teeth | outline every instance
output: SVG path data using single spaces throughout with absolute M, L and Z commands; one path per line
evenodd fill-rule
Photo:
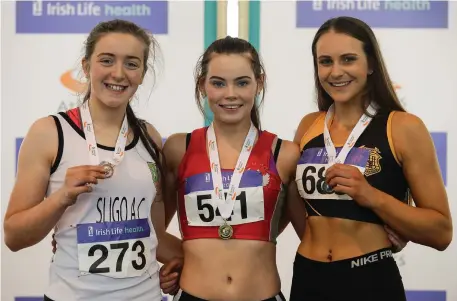
M 349 81 L 345 82 L 337 83 L 331 83 L 332 86 L 339 87 L 345 86 L 349 84 L 351 82 Z
M 223 107 L 229 109 L 236 109 L 242 106 L 240 105 L 220 105 Z
M 107 87 L 112 90 L 117 91 L 121 91 L 125 89 L 127 87 L 123 86 L 116 85 L 110 84 L 106 84 Z

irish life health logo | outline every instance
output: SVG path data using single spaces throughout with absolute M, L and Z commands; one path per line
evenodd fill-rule
M 84 34 L 89 33 L 92 28 L 100 22 L 115 19 L 122 19 L 131 21 L 148 30 L 154 34 L 167 34 L 168 30 L 168 1 L 43 1 L 40 0 L 36 1 L 16 1 L 16 33 L 23 34 L 41 34 L 45 33 L 62 34 Z
M 419 0 L 403 1 L 381 0 L 359 0 L 355 1 L 339 0 L 299 0 L 296 4 L 296 28 L 315 28 L 319 27 L 328 19 L 344 15 L 361 19 L 372 27 L 377 28 L 448 28 L 448 1 L 425 1 Z

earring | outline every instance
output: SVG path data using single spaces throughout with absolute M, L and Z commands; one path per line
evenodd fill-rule
M 255 99 L 255 103 L 257 104 L 260 100 L 260 93 L 258 94 L 256 94 Z
M 373 70 L 370 70 L 368 73 L 368 75 L 372 75 L 373 74 Z

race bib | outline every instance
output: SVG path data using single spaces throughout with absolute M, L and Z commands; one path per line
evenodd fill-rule
M 332 199 L 353 200 L 350 196 L 325 189 L 325 175 L 326 171 L 329 167 L 325 148 L 311 148 L 304 151 L 298 163 L 296 173 L 296 182 L 300 196 L 305 199 Z M 345 164 L 351 165 L 355 167 L 364 175 L 370 152 L 370 149 L 362 148 L 353 148 L 346 158 Z M 342 149 L 339 147 L 338 151 Z
M 188 178 L 186 183 L 185 208 L 187 218 L 189 226 L 219 226 L 224 223 L 219 211 L 215 204 L 216 195 L 212 187 L 211 173 L 203 173 Z M 260 172 L 248 170 L 244 172 L 240 182 L 240 186 L 236 191 L 235 203 L 231 215 L 226 221 L 231 225 L 237 225 L 260 221 L 264 220 L 263 176 Z M 222 172 L 224 189 L 227 189 L 230 182 L 230 173 Z
M 81 275 L 96 274 L 114 278 L 124 278 L 140 276 L 148 269 L 151 263 L 151 255 L 152 241 L 150 237 L 150 227 L 147 219 L 139 219 L 137 220 L 99 223 L 81 224 L 77 225 L 77 236 L 78 250 L 79 268 Z

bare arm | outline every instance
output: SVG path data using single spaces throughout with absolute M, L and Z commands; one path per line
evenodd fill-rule
M 157 237 L 158 241 L 157 260 L 162 263 L 166 263 L 177 257 L 181 258 L 183 257 L 182 242 L 180 239 L 166 232 L 166 217 L 163 199 L 164 196 L 162 192 L 160 183 L 156 183 L 157 194 L 151 207 L 151 218 Z M 150 136 L 161 150 L 162 148 L 162 142 L 160 134 L 152 126 L 148 124 L 148 131 Z M 168 172 L 165 170 L 165 175 Z M 167 169 L 165 165 L 165 169 Z
M 185 153 L 186 149 L 186 133 L 179 133 L 170 136 L 165 143 L 164 148 L 164 154 L 167 160 L 167 169 L 166 174 L 167 178 L 166 185 L 166 190 L 164 194 L 165 218 L 165 223 L 167 228 L 173 218 L 177 210 L 178 195 L 177 191 L 178 191 L 177 181 L 178 173 L 179 166 Z
M 32 246 L 39 242 L 48 235 L 66 209 L 63 200 L 65 198 L 64 193 L 60 190 L 45 199 L 52 164 L 57 153 L 58 145 L 58 139 L 56 126 L 52 117 L 46 117 L 38 120 L 32 125 L 21 146 L 19 154 L 16 181 L 11 194 L 4 221 L 5 243 L 11 251 L 17 251 Z
M 417 207 L 409 206 L 380 191 L 376 191 L 372 209 L 392 228 L 408 240 L 440 250 L 446 250 L 452 239 L 452 221 L 446 192 L 441 175 L 432 139 L 427 129 L 421 120 L 415 116 L 407 113 L 399 112 L 394 115 L 392 122 L 392 136 L 399 160 L 402 165 L 405 176 L 411 189 L 413 198 Z
M 298 236 L 301 238 L 302 231 L 304 230 L 304 223 L 300 222 L 304 220 L 304 212 L 300 206 L 301 200 L 294 199 L 290 196 L 298 195 L 298 191 L 295 182 L 295 176 L 296 168 L 300 153 L 298 145 L 290 141 L 286 141 L 284 140 L 278 157 L 277 166 L 282 181 L 287 187 L 285 204 L 279 226 L 279 233 L 281 233 L 288 225 L 291 221 Z
M 293 167 L 290 171 L 290 179 L 286 199 L 285 211 L 280 222 L 280 231 L 283 231 L 290 221 L 291 222 L 300 240 L 304 234 L 306 222 L 305 220 L 306 216 L 306 210 L 303 201 L 299 195 L 297 186 L 295 181 L 297 164 L 300 156 L 300 144 L 301 140 L 304 135 L 312 125 L 321 112 L 313 112 L 303 117 L 295 133 L 294 140 L 295 147 L 289 155 L 292 157 L 294 162 Z
M 163 200 L 161 195 L 157 195 L 151 207 L 151 217 L 154 228 L 158 239 L 157 260 L 164 264 L 169 262 L 174 258 L 183 258 L 182 241 L 178 238 L 166 232 L 165 221 L 165 213 Z

